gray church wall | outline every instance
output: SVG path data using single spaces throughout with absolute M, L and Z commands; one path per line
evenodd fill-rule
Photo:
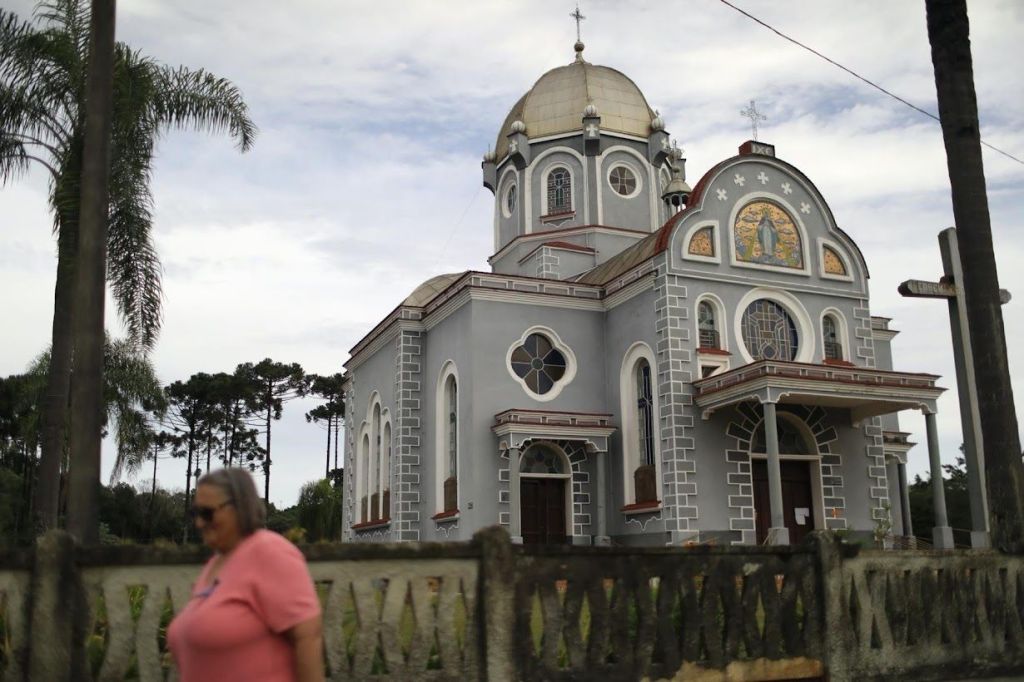
M 652 231 L 652 210 L 651 195 L 653 190 L 657 199 L 658 189 L 651 185 L 656 183 L 656 175 L 650 172 L 651 166 L 643 156 L 645 150 L 635 149 L 626 140 L 619 141 L 598 158 L 599 162 L 595 186 L 600 208 L 594 222 L 646 231 Z M 637 180 L 637 187 L 633 196 L 623 196 L 617 193 L 610 183 L 609 176 L 612 169 L 620 165 L 627 167 L 634 175 Z M 636 147 L 646 147 L 646 144 L 634 143 Z M 652 175 L 655 180 L 652 184 Z
M 642 342 L 654 353 L 656 348 L 655 311 L 656 299 L 652 289 L 641 293 L 611 309 L 605 315 L 605 350 L 606 400 L 609 412 L 615 415 L 614 422 L 617 428 L 610 441 L 607 471 L 609 479 L 607 513 L 608 531 L 616 543 L 628 544 L 653 535 L 657 540 L 651 544 L 664 544 L 662 515 L 658 512 L 638 515 L 627 515 L 620 512 L 623 507 L 634 502 L 625 498 L 625 478 L 634 474 L 626 468 L 625 449 L 637 445 L 624 443 L 623 426 L 624 414 L 621 406 L 620 377 L 622 365 L 628 351 L 635 343 Z
M 477 450 L 471 445 L 475 431 L 474 372 L 470 371 L 474 350 L 471 304 L 460 308 L 431 329 L 425 335 L 423 354 L 423 385 L 421 393 L 421 445 L 420 502 L 421 540 L 449 540 L 468 539 L 476 528 L 487 524 L 473 524 L 480 515 L 474 500 L 480 475 L 478 464 Z M 438 386 L 442 370 L 449 361 L 454 363 L 457 376 L 458 416 L 458 500 L 460 513 L 458 520 L 439 523 L 431 518 L 444 507 L 436 492 L 436 475 L 439 458 L 437 450 L 437 410 L 444 408 L 437 403 Z

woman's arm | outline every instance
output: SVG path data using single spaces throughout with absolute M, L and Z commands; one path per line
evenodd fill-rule
M 322 617 L 318 615 L 313 618 L 300 623 L 289 629 L 287 633 L 295 648 L 296 656 L 296 669 L 298 682 L 324 682 L 324 669 L 322 645 Z

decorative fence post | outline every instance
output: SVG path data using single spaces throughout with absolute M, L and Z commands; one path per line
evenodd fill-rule
M 477 532 L 474 536 L 474 542 L 479 544 L 481 550 L 480 571 L 478 580 L 480 597 L 478 604 L 481 626 L 482 660 L 480 668 L 483 680 L 515 680 L 519 678 L 514 652 L 515 594 L 515 569 L 510 538 L 506 531 L 496 525 Z
M 854 679 L 849 675 L 848 654 L 850 648 L 856 645 L 849 630 L 850 624 L 843 616 L 843 581 L 842 554 L 838 539 L 829 532 L 815 532 L 810 535 L 808 540 L 814 548 L 814 553 L 819 563 L 821 598 L 820 603 L 823 610 L 823 656 L 830 682 L 843 682 Z

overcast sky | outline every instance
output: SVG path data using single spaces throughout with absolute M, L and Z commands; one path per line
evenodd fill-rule
M 162 63 L 208 69 L 235 82 L 244 93 L 260 131 L 253 151 L 242 156 L 225 137 L 178 131 L 163 138 L 155 171 L 155 235 L 165 272 L 165 325 L 153 359 L 164 383 L 269 357 L 324 374 L 339 371 L 349 348 L 420 282 L 440 272 L 486 268 L 492 245 L 491 194 L 481 186 L 480 160 L 512 105 L 546 70 L 572 61 L 575 30 L 569 1 L 356 2 L 345 0 L 163 2 L 156 0 L 120 0 L 118 38 Z M 620 69 L 636 82 L 686 152 L 690 184 L 751 135 L 739 111 L 752 98 L 768 117 L 759 136 L 817 184 L 841 226 L 862 248 L 871 270 L 872 314 L 894 317 L 896 368 L 943 374 L 939 424 L 944 459 L 951 460 L 961 440 L 949 330 L 943 302 L 901 299 L 895 289 L 904 278 L 936 278 L 941 272 L 936 233 L 953 222 L 940 126 L 766 30 L 716 0 L 637 2 L 584 2 L 583 37 L 588 61 Z M 937 108 L 923 4 L 920 0 L 811 0 L 784 2 L 733 0 L 736 4 L 930 112 Z M 56 256 L 43 172 L 36 172 L 0 189 L 0 309 L 8 323 L 0 350 L 0 375 L 20 372 L 49 343 Z M 1023 69 L 1024 4 L 1013 0 L 969 1 L 977 92 L 984 139 L 1024 158 Z M 1001 284 L 1018 296 L 1004 311 L 1015 389 L 1024 398 L 1024 319 L 1024 167 L 985 149 L 990 208 Z M 272 502 L 293 505 L 300 485 L 323 472 L 324 432 L 303 419 L 312 402 L 293 402 L 274 428 Z M 923 417 L 908 411 L 901 424 L 920 445 L 911 451 L 911 472 L 926 470 Z M 184 487 L 184 465 L 162 461 L 161 484 Z M 28 18 L 34 0 L 2 0 L 4 5 Z M 108 305 L 109 327 L 119 329 Z

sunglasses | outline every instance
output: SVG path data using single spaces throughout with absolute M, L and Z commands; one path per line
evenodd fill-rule
M 233 502 L 229 500 L 213 507 L 210 507 L 194 505 L 190 507 L 189 512 L 190 517 L 194 520 L 198 518 L 207 523 L 211 522 L 215 513 L 222 508 L 232 504 Z

